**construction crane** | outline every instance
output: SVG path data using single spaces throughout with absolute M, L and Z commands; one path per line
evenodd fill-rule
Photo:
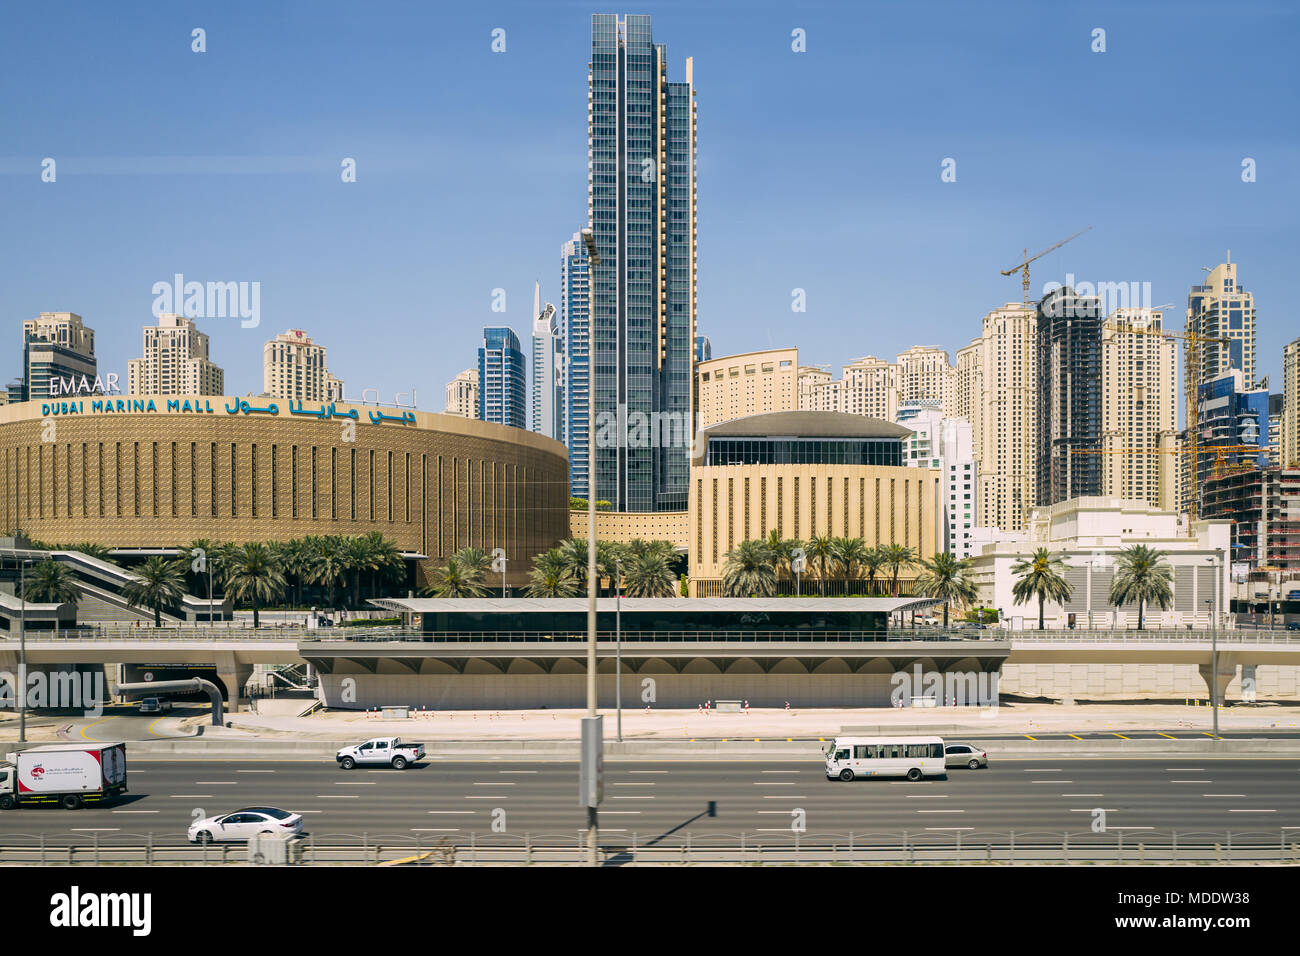
M 1215 455 L 1213 477 L 1217 478 L 1232 472 L 1227 467 L 1227 456 L 1235 454 L 1261 454 L 1261 448 L 1257 446 L 1240 445 L 1218 446 L 1203 449 L 1199 447 L 1194 451 L 1185 445 L 1180 448 L 1071 449 L 1070 455 L 1119 455 L 1129 457 L 1148 455 L 1188 455 L 1193 462 L 1202 455 Z M 1189 513 L 1188 530 L 1189 536 L 1194 534 L 1192 526 L 1197 516 L 1197 508 L 1194 493 L 1189 495 Z M 1194 463 L 1190 467 L 1194 469 Z
M 1026 258 L 1014 267 L 1001 271 L 1002 275 L 1009 276 L 1022 271 L 1023 301 L 1027 308 L 1031 305 L 1030 288 L 1030 279 L 1029 264 L 1090 230 L 1093 226 L 1089 226 L 1084 229 L 1060 241 L 1031 257 L 1028 256 L 1027 249 L 1022 250 Z
M 1200 346 L 1202 342 L 1226 344 L 1230 342 L 1228 338 L 1216 336 L 1205 336 L 1190 332 L 1178 332 L 1162 329 L 1153 329 L 1112 322 L 1108 322 L 1102 328 L 1113 332 L 1157 336 L 1170 340 L 1183 342 L 1185 350 L 1185 400 L 1187 424 L 1185 432 L 1185 451 L 1191 456 L 1190 460 L 1192 468 L 1200 453 L 1200 435 L 1196 425 L 1197 386 L 1200 366 Z M 1190 521 L 1196 520 L 1198 508 L 1196 489 L 1192 486 L 1189 490 L 1188 506 Z
M 1028 256 L 1027 248 L 1023 250 L 1024 260 L 1009 269 L 1001 270 L 1001 275 L 1008 276 L 1022 272 L 1023 304 L 1027 315 L 1032 316 L 1034 310 L 1030 292 L 1030 263 L 1057 249 L 1091 229 L 1092 225 L 1062 240 L 1032 256 Z M 1018 470 L 1011 475 L 1016 487 L 1016 503 L 1021 517 L 1025 516 L 1027 510 L 1026 499 L 1033 497 L 1027 488 L 1024 474 Z M 1016 388 L 1016 401 L 1023 400 L 1023 388 Z

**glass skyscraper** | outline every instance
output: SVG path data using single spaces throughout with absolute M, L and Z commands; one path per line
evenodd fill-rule
M 668 82 L 666 46 L 653 43 L 650 16 L 597 14 L 592 17 L 592 47 L 589 77 L 589 217 L 600 262 L 595 268 L 592 301 L 594 364 L 591 370 L 597 443 L 597 495 L 621 511 L 686 510 L 692 417 L 692 390 L 696 305 L 696 119 L 691 60 L 686 61 L 686 82 Z M 576 471 L 585 455 L 585 434 L 571 432 L 571 460 Z M 571 379 L 579 356 L 570 351 Z M 574 494 L 586 486 L 575 481 Z
M 586 497 L 588 482 L 589 357 L 588 352 L 589 284 L 587 252 L 579 233 L 562 245 L 560 310 L 558 333 L 563 344 L 562 386 L 564 393 L 564 440 L 569 449 L 570 473 L 570 491 L 573 496 Z
M 525 392 L 525 361 L 517 335 L 508 327 L 488 327 L 483 330 L 483 343 L 478 352 L 479 390 L 479 419 L 520 428 L 527 428 Z

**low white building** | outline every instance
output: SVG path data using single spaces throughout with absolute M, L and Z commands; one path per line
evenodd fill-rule
M 1227 624 L 1225 599 L 1230 599 L 1229 566 L 1225 559 L 1230 546 L 1231 522 L 1226 520 L 1196 521 L 1188 532 L 1187 516 L 1156 508 L 1147 502 L 1106 497 L 1081 497 L 1034 511 L 1026 534 L 1005 536 L 983 545 L 973 557 L 972 575 L 982 604 L 999 609 L 1000 618 L 1013 629 L 1038 627 L 1038 601 L 1017 605 L 1012 593 L 1017 579 L 1011 568 L 1043 546 L 1065 562 L 1064 577 L 1072 589 L 1071 596 L 1063 605 L 1049 600 L 1043 609 L 1046 628 L 1128 629 L 1137 627 L 1137 604 L 1116 609 L 1110 605 L 1109 595 L 1118 553 L 1137 543 L 1162 551 L 1173 570 L 1173 599 L 1167 611 L 1155 606 L 1144 611 L 1145 627 L 1175 629 Z

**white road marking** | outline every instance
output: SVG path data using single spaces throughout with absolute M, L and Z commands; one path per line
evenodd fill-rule
M 473 814 L 477 811 L 461 810 L 431 810 L 426 812 L 429 814 L 455 814 L 460 815 L 469 814 Z
M 1211 783 L 1214 781 L 1207 779 L 1176 779 L 1168 781 L 1168 782 L 1176 784 L 1189 783 Z
M 612 785 L 617 786 L 655 786 L 655 782 L 616 782 L 612 782 Z
M 642 811 L 612 811 L 608 810 L 602 812 L 606 815 L 639 815 Z
M 317 795 L 316 799 L 359 799 L 359 795 Z
M 1023 772 L 1033 773 L 1044 772 L 1063 772 L 1061 768 L 1030 768 L 1028 769 L 1024 769 Z
M 796 770 L 764 770 L 760 773 L 771 774 L 796 774 L 801 773 L 804 771 Z
M 189 799 L 210 798 L 214 795 L 202 794 L 186 795 L 182 794 L 180 795 L 168 795 L 174 799 Z
M 377 785 L 376 782 L 366 781 L 335 781 L 333 785 L 344 786 L 362 786 Z
M 752 785 L 759 786 L 793 786 L 797 784 L 794 782 L 753 782 Z
M 1093 810 L 1098 808 L 1071 808 L 1069 812 L 1084 812 L 1091 813 Z M 1117 812 L 1119 811 L 1115 808 L 1099 808 L 1108 813 Z
M 669 772 L 665 770 L 629 770 L 629 774 L 666 774 Z
M 238 773 L 275 773 L 278 771 L 271 769 L 241 769 L 235 771 Z
M 926 827 L 926 831 L 966 831 L 973 830 L 973 827 Z
M 774 795 L 768 795 L 761 797 L 764 799 L 782 799 L 786 800 L 791 799 L 807 799 L 806 795 L 782 794 L 778 796 Z
M 150 814 L 159 813 L 159 810 L 112 810 L 111 812 L 115 814 Z
M 1050 779 L 1052 780 L 1036 781 L 1030 781 L 1031 784 L 1047 784 L 1056 785 L 1073 783 L 1073 781 L 1071 780 Z
M 509 795 L 499 794 L 500 795 L 482 796 L 466 796 L 465 799 L 476 800 L 502 800 L 509 799 Z
M 238 783 L 234 781 L 194 781 L 198 785 L 235 785 Z
M 1213 798 L 1243 798 L 1247 795 L 1241 794 L 1203 794 L 1202 797 Z
M 515 782 L 495 781 L 493 782 L 473 782 L 472 785 L 479 786 L 513 786 L 517 784 Z
M 914 812 L 920 813 L 937 814 L 962 813 L 967 812 L 963 809 L 938 809 L 932 810 L 918 809 Z
M 409 828 L 414 832 L 459 832 L 460 828 Z
M 1101 797 L 1105 795 L 1101 793 L 1068 793 L 1060 795 L 1063 797 Z
M 951 795 L 907 795 L 906 799 L 947 799 Z
M 499 773 L 504 774 L 536 774 L 540 771 L 532 770 L 500 770 Z
M 647 795 L 645 796 L 611 796 L 611 799 L 634 800 L 650 800 L 657 799 L 652 795 Z
M 1273 813 L 1278 811 L 1271 809 L 1228 809 L 1227 812 L 1244 813 Z
M 1165 772 L 1178 772 L 1199 771 L 1203 772 L 1206 768 L 1194 767 L 1184 767 L 1180 768 L 1165 768 Z
M 69 828 L 74 832 L 115 832 L 120 830 L 120 828 Z

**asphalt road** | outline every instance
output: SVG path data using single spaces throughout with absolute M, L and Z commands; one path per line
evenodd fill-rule
M 1300 836 L 1300 758 L 1210 756 L 1085 759 L 997 759 L 987 771 L 951 770 L 948 780 L 828 782 L 819 761 L 664 761 L 607 763 L 600 822 L 605 838 L 676 842 L 724 834 L 774 842 L 792 838 L 792 813 L 800 809 L 806 817 L 805 842 L 833 834 L 859 841 L 894 842 L 907 830 L 910 839 L 1015 832 L 1027 843 L 1035 832 L 1056 841 L 1068 830 L 1072 841 L 1089 840 L 1094 808 L 1105 809 L 1108 833 L 1095 839 L 1167 840 L 1172 829 L 1184 840 L 1232 831 L 1237 842 L 1276 842 L 1288 826 L 1287 842 Z M 408 770 L 338 770 L 331 762 L 145 761 L 128 759 L 130 793 L 116 805 L 72 811 L 30 806 L 0 814 L 0 845 L 29 845 L 43 832 L 49 845 L 133 842 L 152 832 L 156 846 L 183 842 L 185 829 L 194 817 L 265 804 L 305 813 L 307 829 L 321 845 L 417 839 L 426 846 L 444 837 L 481 843 L 530 835 L 534 841 L 575 841 L 586 816 L 577 803 L 577 766 L 571 762 L 510 760 L 429 761 Z M 505 827 L 506 838 L 492 831 L 493 820 Z

